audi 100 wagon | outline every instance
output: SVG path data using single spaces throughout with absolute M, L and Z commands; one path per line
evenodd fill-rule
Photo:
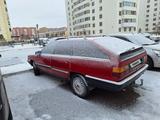
M 43 71 L 54 75 L 70 81 L 73 92 L 80 97 L 84 97 L 87 96 L 90 90 L 95 87 L 102 88 L 113 91 L 119 91 L 129 86 L 135 82 L 144 72 L 148 66 L 146 63 L 147 59 L 146 51 L 141 47 L 131 43 L 121 40 L 117 38 L 107 37 L 96 37 L 92 38 L 74 38 L 64 39 L 52 41 L 41 51 L 36 52 L 36 54 L 28 56 L 28 61 L 33 67 L 35 75 L 39 75 Z

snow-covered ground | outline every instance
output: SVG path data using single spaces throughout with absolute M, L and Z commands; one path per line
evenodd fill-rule
M 13 112 L 14 120 L 120 120 L 159 120 L 160 116 L 160 72 L 152 71 L 148 71 L 143 75 L 144 81 L 144 86 L 139 88 L 132 89 L 126 90 L 128 91 L 120 92 L 116 93 L 98 89 L 93 90 L 89 98 L 85 100 L 81 99 L 73 94 L 70 89 L 69 84 L 63 84 L 60 79 L 54 77 L 46 74 L 42 74 L 41 76 L 34 76 L 33 71 L 26 72 L 10 76 L 6 76 L 4 79 L 6 86 L 9 98 L 11 104 L 11 108 Z
M 27 62 L 27 56 L 33 54 L 37 51 L 41 49 L 41 47 L 37 45 L 38 46 L 35 46 L 31 44 L 27 44 L 25 45 L 17 45 L 13 47 L 6 46 L 4 47 L 0 47 L 0 53 L 2 56 L 0 59 L 0 67 L 3 75 L 10 74 L 23 71 L 32 69 L 32 68 Z

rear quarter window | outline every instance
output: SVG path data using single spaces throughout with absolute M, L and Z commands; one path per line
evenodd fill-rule
M 101 51 L 95 44 L 90 41 L 80 40 L 82 41 L 78 40 L 77 41 L 75 40 L 73 44 L 73 55 L 76 56 L 88 57 L 95 58 L 99 58 L 104 59 L 108 58 L 106 54 Z

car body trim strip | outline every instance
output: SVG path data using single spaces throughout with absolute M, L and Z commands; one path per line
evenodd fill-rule
M 36 64 L 36 65 L 48 68 L 56 71 L 61 72 L 68 74 L 70 72 L 62 70 L 55 68 L 54 68 L 50 66 L 37 63 Z

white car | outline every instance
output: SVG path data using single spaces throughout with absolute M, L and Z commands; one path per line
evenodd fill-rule
M 148 57 L 148 61 L 149 69 L 154 68 L 152 67 L 159 68 L 160 68 L 160 44 L 153 41 L 140 34 L 119 34 L 115 35 L 110 35 L 110 36 L 122 39 L 122 40 L 134 43 L 135 44 L 140 45 L 144 47 L 147 53 Z

